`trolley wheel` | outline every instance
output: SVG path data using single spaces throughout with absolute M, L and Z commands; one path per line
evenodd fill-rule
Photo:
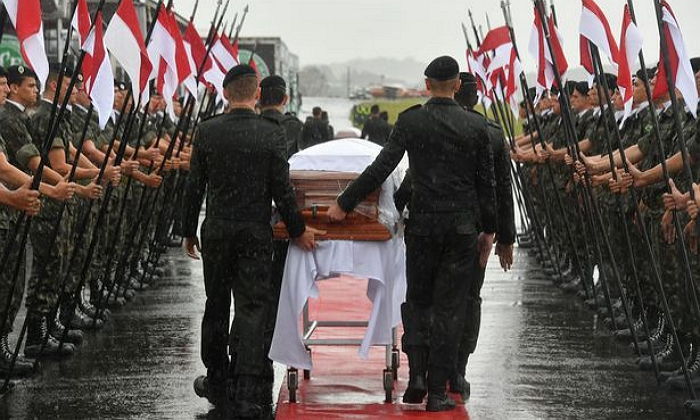
M 303 379 L 306 380 L 310 380 L 310 370 L 306 370 L 306 368 L 303 372 Z M 309 356 L 310 359 L 312 356 L 311 348 L 309 346 L 305 346 L 307 352 Z
M 400 366 L 400 354 L 398 350 L 393 348 L 391 356 L 391 368 L 393 376 L 394 381 L 398 380 L 398 370 Z
M 393 373 L 391 369 L 384 369 L 383 374 L 383 384 L 385 392 L 385 403 L 393 403 L 393 392 L 394 384 Z
M 296 392 L 298 388 L 298 370 L 294 368 L 289 368 L 287 374 L 287 385 L 289 393 L 289 403 L 296 403 L 297 401 L 296 396 Z

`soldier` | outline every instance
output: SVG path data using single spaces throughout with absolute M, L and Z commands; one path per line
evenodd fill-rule
M 284 127 L 286 135 L 286 153 L 287 159 L 299 151 L 299 145 L 301 142 L 301 135 L 303 128 L 301 121 L 294 116 L 283 113 L 289 99 L 286 93 L 286 83 L 284 79 L 279 76 L 269 76 L 261 81 L 260 85 L 261 91 L 261 96 L 260 103 L 262 111 L 262 115 L 277 120 L 280 125 Z
M 371 141 L 381 146 L 384 146 L 389 136 L 390 132 L 388 129 L 388 122 L 383 120 L 380 116 L 380 107 L 376 104 L 371 107 L 369 117 L 365 123 L 362 131 L 361 138 Z
M 427 411 L 443 411 L 453 409 L 456 404 L 446 395 L 446 383 L 454 371 L 459 335 L 464 326 L 464 305 L 474 277 L 473 262 L 478 252 L 482 259 L 490 253 L 496 229 L 496 219 L 493 159 L 485 119 L 465 112 L 452 98 L 460 86 L 458 64 L 452 57 L 442 56 L 430 63 L 425 72 L 426 84 L 432 98 L 423 106 L 414 106 L 401 114 L 387 144 L 374 162 L 350 185 L 329 210 L 331 221 L 341 221 L 370 193 L 378 189 L 402 159 L 404 153 L 408 152 L 412 176 L 411 218 L 406 230 L 407 298 L 401 309 L 405 332 L 402 341 L 403 351 L 408 355 L 410 374 L 409 385 L 403 397 L 404 403 L 420 404 L 428 393 Z M 486 232 L 477 238 L 479 230 Z
M 4 183 L 0 183 L 0 250 L 4 251 L 12 239 L 11 235 L 16 229 L 15 219 L 17 211 L 23 211 L 32 216 L 38 214 L 40 207 L 39 192 L 29 189 L 31 178 L 8 162 L 6 152 L 5 141 L 0 134 L 0 179 Z M 10 371 L 13 353 L 9 345 L 8 336 L 12 329 L 24 292 L 24 250 L 17 245 L 13 248 L 6 265 L 0 271 L 0 321 L 2 328 L 0 339 L 0 374 L 4 379 Z M 34 361 L 20 356 L 16 361 L 12 373 L 16 377 L 26 376 L 32 373 L 34 369 Z M 10 90 L 7 81 L 7 73 L 4 68 L 0 67 L 0 111 Z M 20 265 L 17 277 L 14 276 L 14 266 L 18 261 Z M 7 189 L 6 184 L 16 189 L 12 190 Z
M 37 171 L 41 158 L 39 150 L 32 138 L 32 122 L 24 110 L 36 104 L 38 91 L 36 76 L 31 70 L 23 66 L 14 66 L 8 69 L 8 79 L 10 93 L 0 117 L 0 133 L 5 139 L 10 163 L 26 171 Z M 49 334 L 49 325 L 46 317 L 54 304 L 55 291 L 51 293 L 38 289 L 38 276 L 33 272 L 29 284 L 27 293 L 28 323 L 28 330 L 25 354 L 30 357 L 42 355 L 71 355 L 75 349 L 71 343 L 65 343 L 60 348 L 58 341 Z M 56 186 L 56 191 L 48 194 L 43 200 L 66 200 L 71 198 L 76 191 L 77 185 L 63 182 L 63 176 L 49 167 L 43 167 L 42 178 Z M 56 269 L 57 259 L 42 253 L 40 242 L 34 250 L 34 269 L 38 263 L 41 268 L 50 268 L 45 266 L 48 262 L 40 258 L 46 257 L 51 260 L 51 268 Z
M 285 151 L 287 159 L 296 153 L 301 132 L 302 124 L 296 117 L 283 114 L 284 110 L 289 98 L 286 94 L 286 82 L 280 76 L 269 76 L 261 81 L 260 85 L 261 91 L 260 103 L 262 110 L 261 116 L 275 120 L 285 129 L 286 144 L 282 145 L 281 149 Z M 265 353 L 268 354 L 273 335 L 280 292 L 289 243 L 287 240 L 274 240 L 273 245 L 273 260 L 271 273 L 272 287 L 272 297 L 270 303 L 268 323 L 264 328 L 265 340 Z M 268 359 L 263 376 L 265 395 L 271 397 L 274 378 L 274 373 L 272 361 Z M 265 407 L 271 407 L 272 399 L 260 402 Z
M 304 124 L 302 135 L 302 143 L 300 149 L 304 149 L 324 142 L 328 140 L 328 131 L 322 120 L 322 109 L 319 107 L 314 107 L 312 111 L 312 117 L 309 117 Z
M 39 216 L 33 220 L 30 233 L 34 257 L 31 275 L 27 293 L 28 325 L 26 353 L 34 355 L 43 355 L 45 337 L 42 326 L 46 321 L 49 335 L 59 339 L 63 336 L 64 326 L 59 318 L 49 319 L 59 301 L 64 305 L 71 299 L 60 287 L 67 269 L 66 262 L 72 241 L 70 241 L 70 219 L 63 209 L 64 204 L 59 201 L 47 198 L 42 202 L 43 210 Z M 73 95 L 68 89 L 73 69 L 67 68 L 64 75 L 60 91 L 58 90 L 60 66 L 52 63 L 44 92 L 35 113 L 30 118 L 30 131 L 34 145 L 38 148 L 42 147 L 49 131 L 54 98 L 58 96 L 58 103 L 62 104 L 66 96 Z M 72 166 L 68 163 L 75 151 L 71 143 L 73 135 L 69 111 L 60 123 L 50 146 L 48 161 L 50 168 L 64 177 L 69 174 Z M 100 171 L 83 156 L 75 173 L 75 179 L 94 179 Z M 76 184 L 76 194 L 84 198 L 95 199 L 101 195 L 102 187 L 91 182 L 87 185 Z M 65 341 L 78 345 L 82 342 L 82 333 L 78 330 L 69 330 Z M 119 168 L 112 168 L 109 173 L 117 173 Z M 70 201 L 64 205 L 71 205 Z
M 515 216 L 512 196 L 509 155 L 502 128 L 493 122 L 486 120 L 489 126 L 488 131 L 494 158 L 494 166 L 496 185 L 496 199 L 498 218 L 496 234 L 496 253 L 500 259 L 501 267 L 506 271 L 510 269 L 513 261 L 513 244 L 515 240 Z M 470 397 L 470 384 L 465 378 L 466 371 L 469 355 L 474 352 L 478 339 L 481 316 L 481 298 L 480 293 L 485 277 L 485 263 L 475 260 L 474 268 L 477 273 L 469 290 L 466 311 L 465 326 L 457 357 L 456 370 L 450 379 L 450 391 L 461 394 L 463 402 Z M 460 77 L 462 84 L 460 89 L 455 96 L 455 100 L 470 113 L 486 118 L 473 109 L 478 101 L 476 77 L 469 73 L 461 73 Z
M 202 228 L 202 252 L 207 300 L 202 325 L 202 359 L 207 369 L 207 376 L 195 380 L 195 393 L 218 405 L 224 404 L 227 387 L 237 416 L 247 418 L 257 418 L 263 413 L 260 401 L 272 398 L 263 395 L 261 375 L 268 365 L 264 336 L 258 329 L 267 324 L 273 295 L 270 277 L 270 262 L 272 258 L 271 213 L 270 203 L 274 200 L 292 238 L 297 245 L 307 250 L 314 248 L 314 230 L 305 228 L 289 179 L 289 170 L 283 147 L 285 143 L 284 131 L 276 120 L 255 114 L 254 108 L 260 94 L 255 70 L 247 65 L 238 65 L 227 73 L 224 84 L 230 111 L 200 124 L 195 135 L 190 174 L 186 182 L 184 227 L 186 252 L 190 257 L 198 259 L 199 242 L 197 235 L 198 218 L 205 191 L 207 196 L 206 215 Z M 229 339 L 228 326 L 232 291 L 234 296 L 235 314 Z M 226 349 L 228 341 L 233 360 L 229 361 Z

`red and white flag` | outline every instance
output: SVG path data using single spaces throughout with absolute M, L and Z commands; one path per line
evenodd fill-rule
M 176 62 L 177 66 L 179 83 L 183 85 L 193 97 L 196 101 L 197 95 L 197 83 L 195 79 L 195 74 L 196 70 L 192 65 L 181 33 L 174 14 L 171 10 L 168 15 L 168 16 L 172 30 L 172 34 L 176 44 Z
M 72 21 L 71 25 L 75 30 L 78 35 L 81 47 L 84 44 L 90 34 L 91 26 L 91 20 L 87 2 L 86 0 L 78 0 L 77 8 Z
M 535 104 L 539 101 L 543 92 L 550 89 L 555 82 L 555 74 L 553 65 L 556 61 L 561 77 L 564 77 L 568 69 L 568 64 L 563 51 L 563 40 L 551 16 L 547 20 L 547 24 L 550 34 L 555 35 L 550 37 L 552 46 L 551 52 L 545 36 L 544 23 L 540 16 L 539 11 L 535 8 L 535 15 L 528 49 L 531 56 L 536 60 L 538 69 L 536 83 L 536 93 Z
M 503 26 L 489 31 L 482 44 L 479 51 L 480 55 L 486 55 L 488 51 L 493 51 L 493 56 L 486 72 L 491 86 L 496 87 L 496 92 L 499 98 L 506 102 L 510 105 L 517 104 L 514 94 L 518 91 L 520 74 L 522 71 L 522 66 L 519 59 L 510 33 L 510 29 L 506 26 Z
M 589 85 L 592 85 L 593 75 L 595 74 L 589 41 L 598 48 L 600 56 L 605 56 L 617 72 L 619 50 L 611 29 L 610 25 L 606 17 L 594 0 L 582 0 L 582 11 L 579 28 L 580 32 L 581 62 L 582 66 L 589 72 Z
M 46 54 L 40 0 L 3 0 L 9 17 L 15 29 L 20 46 L 22 56 L 26 64 L 36 73 L 43 91 L 49 72 L 49 68 L 48 59 Z
M 200 36 L 194 26 L 192 22 L 190 22 L 184 34 L 184 45 L 189 57 L 191 65 L 193 65 L 199 79 L 199 81 L 204 81 L 216 89 L 220 100 L 224 100 L 223 85 L 223 81 L 225 76 L 217 65 L 214 65 L 212 58 L 207 55 L 207 50 Z
M 669 91 L 669 87 L 667 81 L 667 74 L 670 74 L 675 86 L 681 93 L 685 101 L 686 105 L 693 115 L 697 118 L 698 99 L 698 95 L 695 78 L 680 27 L 671 8 L 665 0 L 661 0 L 663 28 L 665 35 L 668 55 L 668 59 L 670 63 L 670 68 L 666 68 L 663 53 L 660 57 L 656 83 L 653 95 L 655 99 Z
M 624 104 L 624 115 L 621 124 L 628 118 L 632 110 L 633 102 L 633 81 L 632 68 L 637 61 L 641 50 L 643 46 L 643 39 L 640 31 L 632 19 L 628 5 L 625 5 L 620 40 L 620 47 L 618 65 L 618 85 Z
M 114 57 L 121 65 L 130 78 L 132 85 L 132 91 L 134 95 L 140 95 L 142 102 L 146 101 L 149 95 L 148 84 L 153 67 L 148 55 L 134 5 L 131 0 L 121 0 L 116 12 L 112 18 L 104 35 L 105 44 Z
M 99 126 L 103 130 L 112 114 L 114 102 L 114 77 L 110 60 L 105 47 L 103 29 L 103 16 L 101 10 L 97 15 L 94 27 L 83 44 L 83 48 L 87 55 L 91 56 L 91 66 L 89 69 L 83 66 L 84 85 L 98 114 Z
M 484 102 L 485 107 L 490 107 L 491 101 L 487 94 L 487 90 L 485 86 L 487 79 L 486 74 L 486 70 L 483 63 L 486 57 L 484 55 L 477 57 L 471 48 L 467 48 L 466 54 L 468 71 L 476 77 L 477 85 L 477 90 L 480 97 L 479 99 Z
M 71 25 L 74 29 L 78 37 L 81 48 L 85 53 L 82 65 L 81 71 L 84 77 L 83 81 L 86 86 L 89 84 L 89 80 L 94 64 L 92 54 L 92 47 L 89 51 L 85 47 L 88 39 L 91 34 L 91 30 L 92 24 L 87 2 L 86 0 L 78 0 L 76 12 L 75 13 Z
M 231 47 L 228 39 L 225 34 L 220 35 L 222 36 L 216 35 L 215 36 L 211 50 L 211 53 L 224 71 L 226 72 L 238 64 L 237 59 L 233 55 L 229 47 Z
M 154 65 L 150 78 L 156 78 L 156 87 L 162 94 L 166 105 L 166 109 L 174 121 L 175 115 L 173 103 L 173 98 L 178 88 L 192 73 L 185 49 L 180 36 L 179 30 L 173 16 L 167 10 L 165 6 L 161 3 L 152 32 L 149 44 L 147 48 L 150 60 Z

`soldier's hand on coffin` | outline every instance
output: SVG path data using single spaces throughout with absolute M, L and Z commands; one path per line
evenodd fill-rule
M 306 251 L 312 251 L 315 247 L 315 234 L 321 235 L 326 233 L 324 231 L 320 231 L 311 227 L 307 226 L 305 231 L 302 235 L 298 237 L 293 239 L 294 243 L 299 247 Z
M 14 208 L 24 212 L 30 216 L 36 216 L 39 212 L 41 208 L 40 194 L 39 191 L 31 189 L 32 179 L 30 178 L 20 187 L 15 190 L 9 192 L 11 204 Z
M 328 215 L 330 222 L 340 222 L 344 220 L 347 216 L 347 213 L 343 210 L 340 207 L 337 203 L 335 203 L 329 207 L 328 211 Z
M 83 198 L 94 199 L 101 197 L 103 189 L 102 186 L 95 183 L 95 179 L 89 184 L 85 186 L 78 185 L 76 190 L 76 194 Z
M 673 212 L 667 210 L 662 217 L 661 222 L 662 233 L 664 240 L 667 244 L 671 244 L 675 243 L 676 236 L 673 220 L 673 216 L 674 218 Z
M 513 262 L 513 245 L 504 245 L 499 243 L 496 245 L 495 252 L 497 256 L 499 256 L 500 265 L 506 272 L 509 271 L 512 266 Z
M 198 261 L 200 258 L 199 254 L 201 251 L 200 245 L 198 237 L 189 237 L 184 239 L 183 246 L 185 250 L 187 256 Z
M 485 233 L 481 233 L 478 238 L 477 245 L 477 251 L 479 254 L 479 261 L 481 268 L 485 268 L 487 264 L 490 255 L 493 248 L 494 240 L 494 234 Z
M 48 196 L 56 200 L 61 201 L 65 201 L 71 199 L 74 195 L 76 191 L 77 186 L 78 185 L 72 182 L 68 182 L 64 180 L 60 182 L 55 185 L 50 189 L 51 193 L 47 193 Z

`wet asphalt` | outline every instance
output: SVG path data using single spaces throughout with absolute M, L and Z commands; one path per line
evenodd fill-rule
M 597 419 L 649 419 L 682 418 L 682 405 L 687 396 L 656 386 L 652 373 L 637 370 L 631 349 L 613 339 L 599 323 L 598 317 L 577 298 L 560 292 L 536 266 L 525 251 L 517 250 L 515 269 L 507 274 L 496 268 L 498 262 L 492 258 L 483 291 L 484 305 L 482 332 L 476 354 L 469 360 L 468 377 L 472 384 L 472 397 L 467 406 L 471 419 L 563 419 L 574 418 Z M 167 253 L 166 275 L 124 307 L 114 312 L 112 321 L 100 332 L 86 334 L 86 341 L 74 357 L 64 361 L 45 361 L 39 374 L 28 380 L 18 381 L 15 389 L 3 398 L 0 405 L 0 418 L 21 418 L 38 419 L 155 418 L 162 419 L 222 418 L 206 401 L 196 397 L 192 390 L 192 380 L 204 371 L 199 358 L 199 334 L 204 298 L 201 264 L 187 259 L 178 248 Z M 278 366 L 278 384 L 285 370 Z M 24 317 L 22 313 L 16 324 L 17 331 Z

